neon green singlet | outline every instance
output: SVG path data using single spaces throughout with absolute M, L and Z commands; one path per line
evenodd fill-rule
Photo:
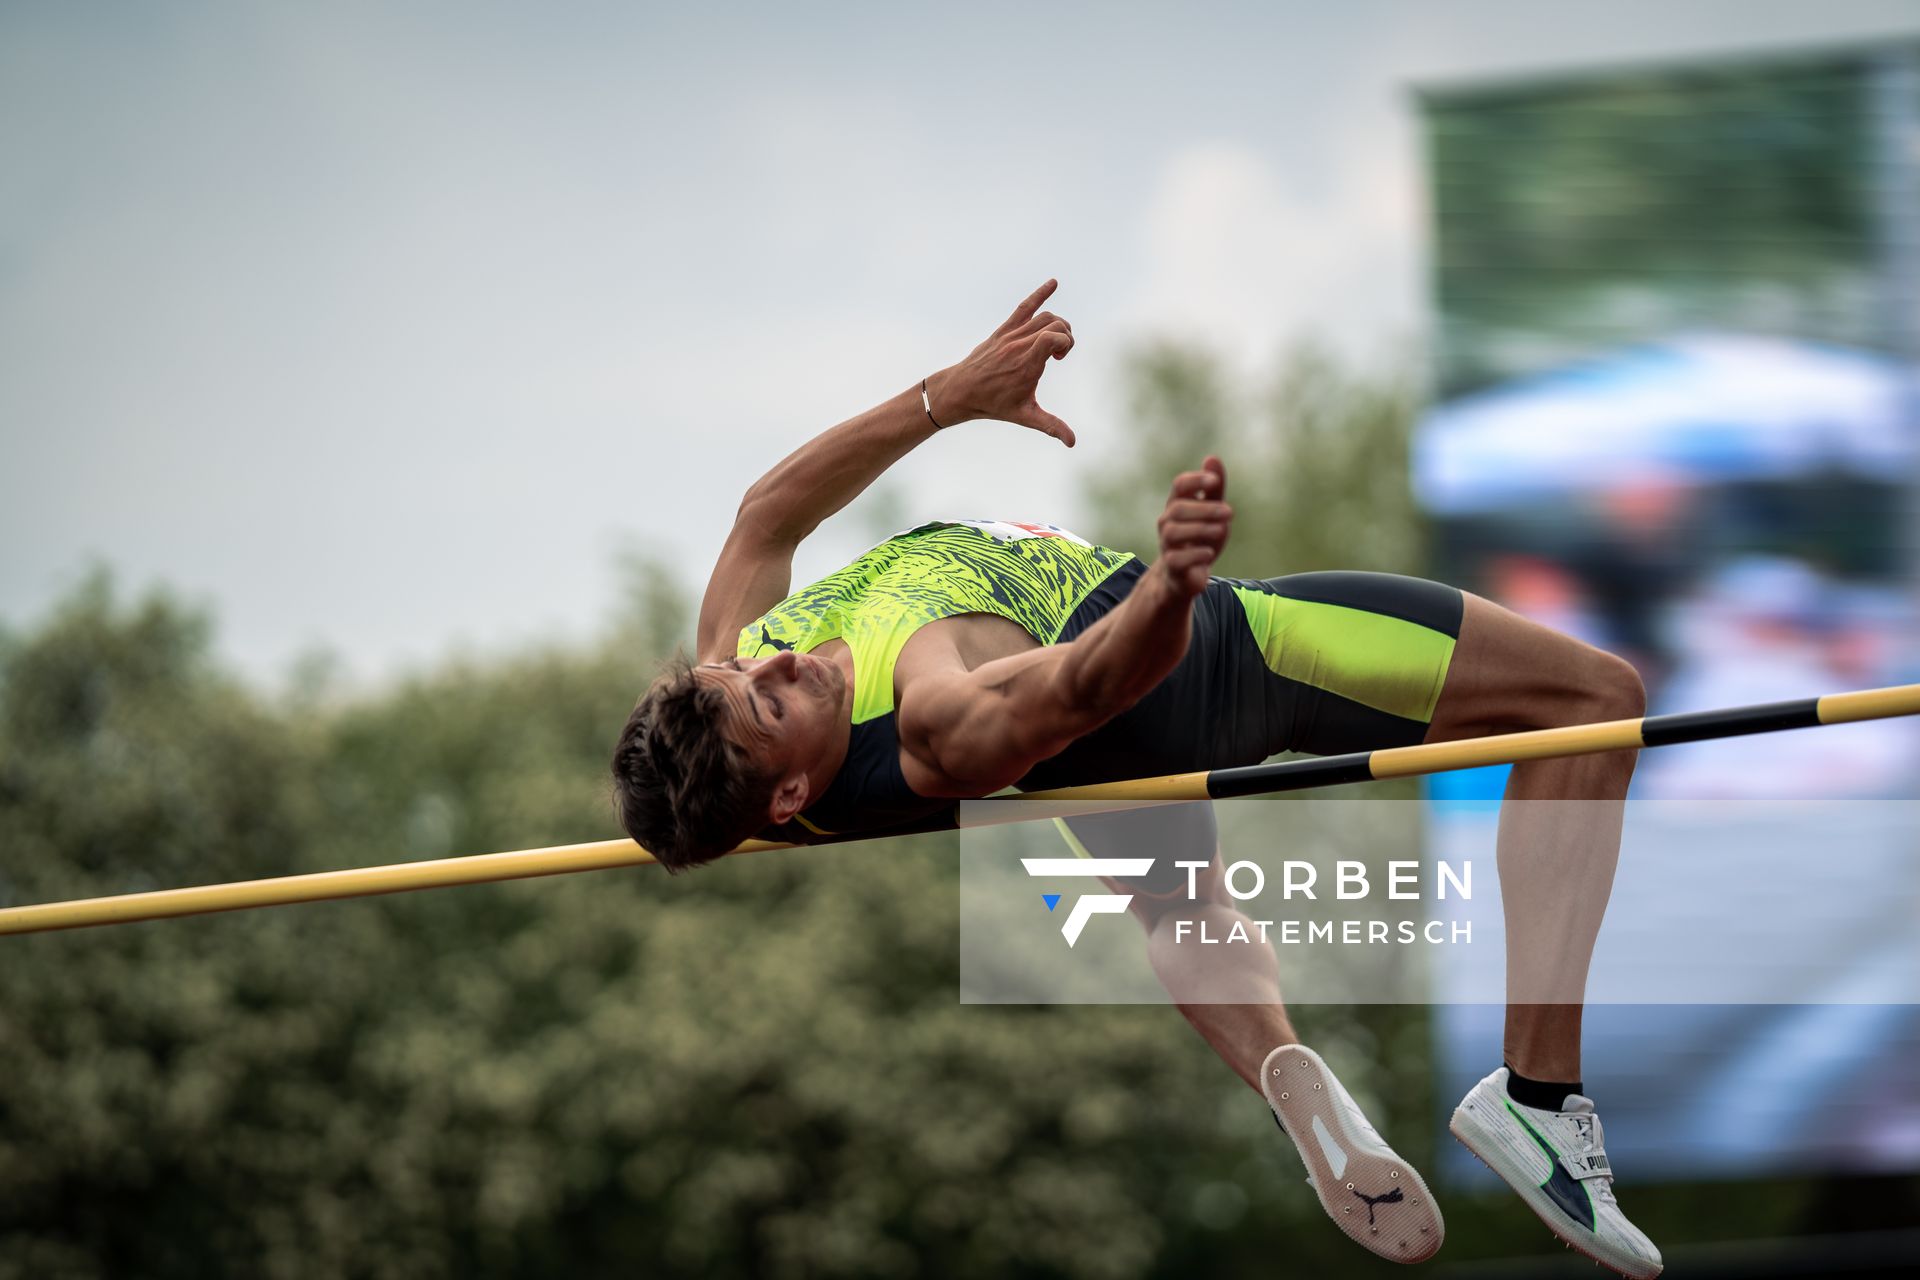
M 1133 557 L 1127 553 L 1093 545 L 1054 525 L 991 521 L 933 522 L 887 539 L 844 568 L 799 591 L 741 630 L 736 651 L 740 657 L 764 657 L 784 648 L 804 653 L 836 637 L 848 643 L 856 672 L 852 721 L 856 726 L 894 710 L 894 666 L 907 640 L 927 622 L 966 613 L 988 613 L 1011 620 L 1044 645 L 1055 641 L 1075 609 L 1096 586 Z

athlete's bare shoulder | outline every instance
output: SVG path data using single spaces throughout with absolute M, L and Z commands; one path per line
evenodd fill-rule
M 899 715 L 900 761 L 905 781 L 914 791 L 927 796 L 972 795 L 973 789 L 939 768 L 928 745 L 938 726 L 928 722 L 929 707 L 951 702 L 930 694 L 938 686 L 947 686 L 984 664 L 1043 647 L 1029 632 L 1010 620 L 992 614 L 968 613 L 937 620 L 918 629 L 904 646 L 894 667 L 895 703 Z

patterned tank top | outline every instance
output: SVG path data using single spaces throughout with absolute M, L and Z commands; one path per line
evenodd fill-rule
M 921 796 L 908 787 L 901 771 L 894 690 L 894 666 L 908 639 L 926 623 L 966 613 L 988 613 L 1015 622 L 1042 644 L 1055 643 L 1079 604 L 1104 580 L 1134 559 L 1130 554 L 1094 545 L 1055 525 L 970 520 L 928 523 L 885 540 L 842 569 L 798 591 L 741 630 L 736 649 L 741 658 L 760 658 L 788 648 L 803 654 L 836 637 L 848 643 L 855 673 L 848 758 L 828 788 L 792 822 L 764 828 L 761 838 L 805 842 L 826 836 L 892 829 L 929 829 L 952 825 L 957 801 Z

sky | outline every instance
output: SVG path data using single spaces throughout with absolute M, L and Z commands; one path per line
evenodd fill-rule
M 665 556 L 691 589 L 702 584 L 744 489 L 792 447 L 962 357 L 1035 284 L 1053 275 L 1079 345 L 1046 375 L 1040 399 L 1079 432 L 1076 450 L 1011 425 L 983 423 L 940 434 L 800 549 L 795 583 L 831 570 L 883 534 L 887 517 L 1083 520 L 1080 477 L 1117 457 L 1118 366 L 1142 342 L 1174 336 L 1257 374 L 1290 342 L 1311 337 L 1369 368 L 1419 349 L 1426 303 L 1423 165 L 1413 88 L 1920 36 L 1920 0 L 1542 3 L 1359 0 L 1341 4 L 968 6 L 963 17 L 896 6 L 362 5 L 0 5 L 0 627 L 29 627 L 98 563 L 132 591 L 160 584 L 215 613 L 221 656 L 263 687 L 280 683 L 302 655 L 330 651 L 351 680 L 377 684 L 459 652 L 494 653 L 597 633 L 618 604 L 625 554 Z

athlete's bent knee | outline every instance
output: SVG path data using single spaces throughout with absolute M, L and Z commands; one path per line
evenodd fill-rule
M 1591 685 L 1587 695 L 1593 700 L 1597 719 L 1604 720 L 1641 718 L 1646 713 L 1647 697 L 1643 681 L 1632 664 L 1614 654 L 1596 650 Z

